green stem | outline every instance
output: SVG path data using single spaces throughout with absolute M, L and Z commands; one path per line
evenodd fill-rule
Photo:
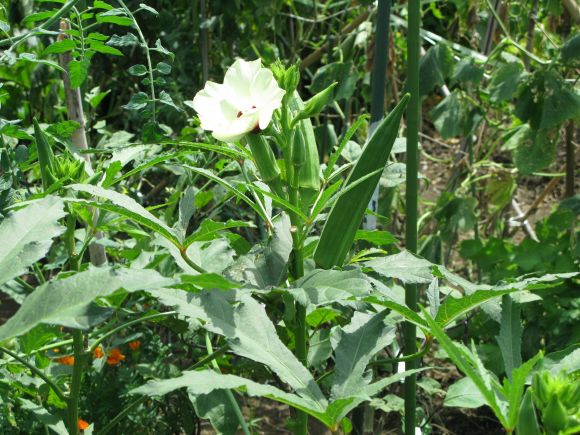
M 181 257 L 187 264 L 188 265 L 198 272 L 202 274 L 208 272 L 200 266 L 198 265 L 189 258 L 187 254 L 187 248 L 183 247 L 185 248 L 179 248 Z
M 33 268 L 35 272 L 37 278 L 40 284 L 42 284 L 46 283 L 46 279 L 38 263 L 34 263 Z
M 232 407 L 240 425 L 245 435 L 251 435 L 248 427 L 235 396 L 233 394 L 232 390 L 226 388 L 225 392 Z M 212 355 L 214 353 L 209 333 L 206 333 L 205 337 L 206 347 L 209 355 Z M 212 366 L 216 372 L 221 373 L 221 371 L 217 362 L 214 357 L 212 360 Z
M 512 39 L 505 25 L 501 19 L 498 15 L 490 0 L 486 0 L 486 3 L 491 13 L 497 22 L 509 43 L 520 50 L 524 54 L 536 62 L 542 65 L 547 65 L 551 62 L 542 59 L 532 53 Z
M 80 258 L 76 251 L 75 233 L 76 227 L 76 218 L 74 214 L 69 210 L 66 219 L 66 231 L 64 235 L 64 241 L 68 251 L 69 255 L 69 269 L 71 270 L 78 271 L 80 266 L 79 262 Z
M 431 348 L 433 340 L 433 336 L 428 336 L 425 341 L 420 351 L 410 355 L 406 355 L 400 358 L 382 359 L 371 361 L 370 365 L 373 366 L 379 365 L 396 364 L 402 362 L 407 362 L 417 360 L 423 357 Z
M 142 395 L 128 405 L 111 420 L 110 420 L 102 430 L 98 432 L 98 435 L 104 435 L 110 432 L 122 418 L 123 418 L 133 409 L 147 400 L 150 397 L 146 395 Z
M 265 207 L 260 198 L 255 191 L 256 190 L 251 189 L 255 200 L 263 215 L 267 223 L 269 230 L 273 228 L 273 224 L 269 217 Z M 248 175 L 243 162 L 238 160 L 238 164 L 241 172 L 246 182 L 249 186 L 253 185 Z
M 17 283 L 24 287 L 29 291 L 31 292 L 35 290 L 35 287 L 31 285 L 21 278 L 20 277 L 16 277 L 15 280 Z
M 152 119 L 155 124 L 156 120 L 156 97 L 154 81 L 152 64 L 150 51 L 148 43 L 143 34 L 134 15 L 122 0 L 117 0 L 127 14 L 133 21 L 136 30 L 140 38 L 142 47 L 145 51 L 146 59 L 147 61 L 148 73 L 150 84 L 151 101 L 152 107 Z
M 67 401 L 67 398 L 63 391 L 47 376 L 40 370 L 34 365 L 26 361 L 26 360 L 15 353 L 4 347 L 0 346 L 0 352 L 4 352 L 28 368 L 31 372 L 35 374 L 48 384 L 55 393 L 59 399 L 65 402 Z
M 142 395 L 128 405 L 113 418 L 107 424 L 102 430 L 98 432 L 98 435 L 105 435 L 111 431 L 117 424 L 123 418 L 133 409 L 144 402 L 151 397 L 146 395 Z M 203 358 L 191 366 L 188 370 L 194 370 L 210 362 L 216 358 L 224 354 L 227 349 L 227 345 L 221 347 L 221 348 Z
M 8 51 L 12 50 L 16 45 L 37 34 L 51 27 L 54 23 L 58 23 L 62 17 L 68 13 L 80 0 L 72 0 L 67 3 L 60 8 L 55 14 L 42 24 L 39 26 L 26 33 L 16 37 L 0 40 L 0 47 L 11 45 Z
M 172 311 L 168 312 L 158 313 L 144 316 L 125 323 L 117 327 L 116 327 L 100 336 L 97 340 L 94 341 L 89 350 L 90 354 L 105 340 L 109 337 L 115 334 L 123 329 L 145 321 L 151 320 L 159 318 L 166 317 L 171 315 L 176 314 L 176 311 Z
M 69 428 L 68 429 L 70 435 L 74 435 L 78 434 L 78 417 L 79 415 L 78 408 L 81 390 L 84 360 L 84 349 L 83 341 L 84 339 L 82 331 L 75 329 L 72 334 L 73 336 L 73 341 L 74 361 L 71 385 L 71 392 L 68 401 Z
M 417 252 L 418 178 L 418 149 L 420 116 L 419 73 L 420 51 L 420 31 L 421 21 L 420 0 L 410 0 L 408 4 L 408 27 L 407 42 L 408 48 L 407 85 L 408 91 L 411 95 L 407 108 L 406 193 L 406 231 L 405 236 L 406 248 L 411 252 Z M 405 377 L 404 391 L 405 401 L 404 426 L 406 435 L 414 435 L 416 425 L 416 374 Z M 408 356 L 417 353 L 416 336 L 416 326 L 408 321 L 403 324 L 404 338 L 404 354 Z M 407 307 L 417 312 L 417 288 L 415 284 L 406 285 L 405 294 L 405 300 Z M 406 371 L 417 367 L 417 360 L 405 361 Z
M 302 364 L 307 368 L 307 357 L 308 347 L 307 340 L 306 307 L 296 301 L 295 308 L 295 355 Z M 303 247 L 301 243 L 301 233 L 300 229 L 302 224 L 299 217 L 292 212 L 290 215 L 292 227 L 293 247 L 293 277 L 295 280 L 301 278 L 304 274 L 304 258 Z M 289 183 L 288 187 L 290 203 L 299 209 L 299 193 L 297 181 L 299 176 L 299 166 L 294 166 L 293 171 L 293 182 Z M 297 409 L 295 435 L 307 435 L 308 414 Z

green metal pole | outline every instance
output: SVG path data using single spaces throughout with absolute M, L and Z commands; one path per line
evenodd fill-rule
M 371 123 L 378 123 L 384 116 L 384 104 L 385 98 L 386 76 L 388 61 L 390 14 L 391 4 L 391 0 L 378 0 L 377 18 L 375 36 L 375 49 L 371 82 L 372 93 L 371 108 Z
M 372 93 L 371 106 L 371 123 L 369 131 L 369 139 L 373 133 L 375 128 L 384 116 L 385 110 L 385 98 L 386 76 L 388 61 L 389 35 L 391 0 L 378 0 L 377 17 L 375 35 L 375 47 L 371 80 L 371 89 Z M 365 229 L 373 230 L 376 229 L 376 217 L 373 215 L 368 215 L 364 217 L 363 225 Z M 377 186 L 373 194 L 368 208 L 374 212 L 378 212 L 379 187 Z
M 420 40 L 420 24 L 421 20 L 419 0 L 408 0 L 408 32 L 407 36 L 408 54 L 407 77 L 407 89 L 411 95 L 407 110 L 406 197 L 406 232 L 405 236 L 406 248 L 411 252 L 417 252 L 417 222 L 418 214 L 417 210 L 418 198 L 418 146 L 421 109 L 420 105 L 419 82 Z M 415 410 L 416 406 L 416 375 L 406 377 L 404 390 L 405 398 L 405 435 L 411 435 L 415 434 L 416 420 Z M 410 355 L 417 352 L 416 337 L 416 326 L 406 321 L 404 325 L 404 355 Z M 412 310 L 417 311 L 417 285 L 406 285 L 405 304 Z M 418 364 L 417 359 L 405 363 L 406 370 L 416 368 Z
M 390 14 L 391 8 L 391 0 L 378 0 L 378 4 L 375 31 L 375 44 L 372 73 L 371 78 L 371 90 L 372 94 L 371 103 L 371 123 L 368 137 L 370 138 L 379 122 L 384 118 L 385 110 L 386 73 L 387 73 L 389 41 Z M 373 413 L 368 404 L 361 404 L 353 411 L 352 415 L 353 435 L 364 435 L 365 433 L 374 433 L 373 422 Z M 371 230 L 376 229 L 377 221 L 375 215 L 365 215 L 363 222 L 363 228 Z M 369 203 L 369 209 L 378 213 L 379 186 L 377 185 Z

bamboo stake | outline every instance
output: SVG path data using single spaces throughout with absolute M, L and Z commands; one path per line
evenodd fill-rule
M 69 73 L 69 65 L 71 61 L 71 56 L 70 52 L 59 55 L 60 66 L 66 71 L 63 74 L 63 82 L 65 90 L 65 97 L 67 109 L 67 116 L 69 120 L 79 123 L 79 128 L 73 132 L 71 140 L 74 146 L 77 150 L 87 150 L 89 149 L 86 133 L 86 125 L 82 103 L 80 88 L 73 89 L 71 83 Z M 89 246 L 89 255 L 91 263 L 95 266 L 100 266 L 107 263 L 107 258 L 104 246 L 93 241 Z M 58 38 L 60 40 L 67 38 L 66 31 L 70 29 L 70 25 L 66 19 L 61 19 L 60 26 L 61 33 Z M 88 168 L 91 168 L 91 163 L 90 154 L 86 153 L 81 153 L 82 158 L 84 159 Z M 96 225 L 99 218 L 99 210 L 95 208 L 92 212 L 93 225 Z M 97 240 L 103 237 L 102 232 L 96 231 L 93 237 Z
M 574 196 L 575 192 L 575 170 L 576 164 L 575 151 L 574 136 L 576 132 L 575 122 L 571 119 L 566 127 L 566 183 L 565 196 L 570 197 Z
M 310 54 L 300 62 L 300 70 L 303 71 L 304 70 L 321 59 L 322 55 L 329 50 L 330 46 L 329 42 L 325 44 Z M 361 24 L 368 18 L 370 14 L 370 10 L 366 10 L 352 21 L 341 29 L 341 34 L 349 33 L 355 29 Z

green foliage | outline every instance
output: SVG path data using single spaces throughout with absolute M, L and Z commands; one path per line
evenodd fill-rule
M 421 59 L 420 68 L 420 94 L 425 95 L 431 92 L 436 87 L 444 84 L 451 74 L 454 66 L 453 53 L 450 47 L 447 44 L 441 43 L 430 48 Z
M 447 431 L 471 432 L 467 418 L 443 419 L 440 406 L 477 408 L 488 405 L 506 431 L 526 434 L 578 432 L 578 286 L 577 196 L 560 202 L 551 216 L 537 220 L 534 238 L 520 239 L 510 207 L 515 194 L 532 221 L 544 213 L 543 202 L 536 216 L 525 198 L 538 198 L 546 172 L 555 177 L 564 163 L 564 129 L 580 118 L 580 100 L 576 80 L 579 35 L 560 2 L 503 2 L 498 31 L 485 36 L 492 15 L 486 2 L 422 2 L 420 93 L 423 108 L 420 175 L 406 165 L 404 133 L 412 137 L 414 128 L 404 115 L 411 73 L 406 70 L 408 4 L 392 5 L 388 40 L 376 35 L 374 2 L 256 0 L 227 2 L 66 1 L 54 8 L 47 2 L 12 2 L 0 15 L 0 433 L 78 433 L 77 415 L 90 424 L 85 433 L 194 433 L 207 429 L 206 419 L 218 433 L 271 431 L 285 426 L 299 435 L 324 429 L 307 425 L 306 414 L 334 432 L 361 432 L 357 419 L 363 403 L 376 413 L 371 433 L 398 431 L 398 417 L 378 413 L 404 413 L 400 382 L 415 374 L 420 397 L 417 424 L 425 434 L 445 427 Z M 190 99 L 207 81 L 222 82 L 224 70 L 237 58 L 262 60 L 286 93 L 265 130 L 256 129 L 236 144 L 219 143 L 202 129 Z M 406 176 L 419 178 L 419 256 L 402 248 L 403 209 L 415 201 L 403 193 Z M 417 326 L 422 344 L 416 355 L 401 355 L 404 337 L 396 333 L 407 322 Z M 380 188 L 377 230 L 358 228 L 376 185 Z M 389 45 L 385 88 L 373 92 L 378 49 L 382 42 Z M 377 128 L 366 114 L 383 93 L 388 107 L 398 104 Z M 425 310 L 417 313 L 404 304 L 403 285 L 418 285 Z M 248 111 L 243 98 L 223 101 L 223 110 Z M 394 373 L 402 363 L 422 365 L 421 369 Z M 106 265 L 94 267 L 97 251 L 106 252 Z M 542 200 L 551 206 L 561 191 L 558 187 Z M 283 421 L 288 406 L 297 411 L 295 421 Z M 237 402 L 247 395 L 256 397 L 241 408 Z M 450 374 L 439 384 L 438 369 Z M 452 364 L 466 377 L 457 380 Z M 64 90 L 67 75 L 72 89 Z
M 47 197 L 14 212 L 0 223 L 0 237 L 2 241 L 0 248 L 0 285 L 5 283 L 25 273 L 30 266 L 45 256 L 52 244 L 52 239 L 64 233 L 64 227 L 57 222 L 65 215 L 63 201 L 59 198 L 51 196 Z
M 21 335 L 41 323 L 54 324 L 75 328 L 87 329 L 101 323 L 112 313 L 105 307 L 92 304 L 93 299 L 107 296 L 121 288 L 128 292 L 171 285 L 173 280 L 165 278 L 152 270 L 142 270 L 103 268 L 89 270 L 58 280 L 48 282 L 39 287 L 23 301 L 22 305 L 15 315 L 0 327 L 0 340 L 4 340 Z
M 343 263 L 354 238 L 358 227 L 380 176 L 376 174 L 341 196 L 333 206 L 323 229 L 314 257 L 318 265 L 324 268 L 329 268 Z M 406 95 L 399 103 L 379 125 L 364 150 L 348 177 L 343 188 L 348 188 L 349 184 L 353 184 L 362 177 L 385 166 L 398 132 L 401 117 L 408 100 Z
M 541 415 L 541 421 L 546 433 L 550 434 L 563 433 L 572 433 L 578 430 L 580 426 L 580 411 L 578 406 L 580 395 L 580 381 L 564 373 L 555 376 L 546 371 L 542 371 L 534 374 L 532 382 L 532 397 L 535 404 L 539 410 Z

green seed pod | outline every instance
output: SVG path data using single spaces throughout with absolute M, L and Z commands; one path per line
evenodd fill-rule
M 304 142 L 306 147 L 304 163 L 301 168 L 299 176 L 299 186 L 302 197 L 316 195 L 320 188 L 320 165 L 319 156 L 312 123 L 309 119 L 304 119 L 298 123 L 295 128 L 299 129 L 304 138 Z M 304 104 L 296 92 L 288 103 L 291 110 L 296 111 L 300 111 L 304 106 Z
M 357 230 L 361 222 L 373 192 L 380 179 L 380 172 L 361 182 L 339 197 L 333 206 L 324 225 L 314 256 L 314 260 L 319 267 L 326 269 L 342 265 L 353 242 Z M 379 125 L 365 147 L 343 186 L 344 189 L 363 177 L 380 170 L 385 167 L 398 133 L 400 121 L 409 99 L 408 93 Z
M 36 140 L 38 159 L 40 168 L 42 183 L 45 190 L 49 188 L 56 180 L 52 174 L 54 174 L 56 169 L 55 166 L 55 157 L 46 135 L 41 129 L 35 117 L 33 120 L 35 141 Z
M 304 107 L 298 114 L 293 122 L 294 124 L 301 120 L 309 118 L 314 116 L 320 113 L 332 99 L 334 93 L 334 89 L 338 83 L 336 81 L 325 89 L 315 95 L 307 101 L 305 102 Z
M 273 152 L 270 146 L 262 135 L 251 133 L 245 136 L 245 137 L 249 146 L 257 168 L 263 180 L 271 189 L 275 194 L 283 198 L 285 196 L 281 181 L 280 170 L 278 166 Z
M 532 395 L 530 389 L 528 389 L 525 394 L 520 407 L 516 432 L 517 435 L 542 435 L 538 424 L 537 419 L 532 399 Z
M 292 147 L 292 163 L 294 167 L 300 167 L 304 165 L 306 156 L 306 145 L 304 137 L 301 130 L 297 129 L 293 134 Z
M 291 158 L 293 169 L 294 170 L 290 180 L 290 184 L 293 188 L 298 189 L 299 187 L 300 174 L 305 163 L 306 155 L 306 145 L 304 137 L 300 129 L 296 129 L 293 133 L 292 137 L 292 141 Z

